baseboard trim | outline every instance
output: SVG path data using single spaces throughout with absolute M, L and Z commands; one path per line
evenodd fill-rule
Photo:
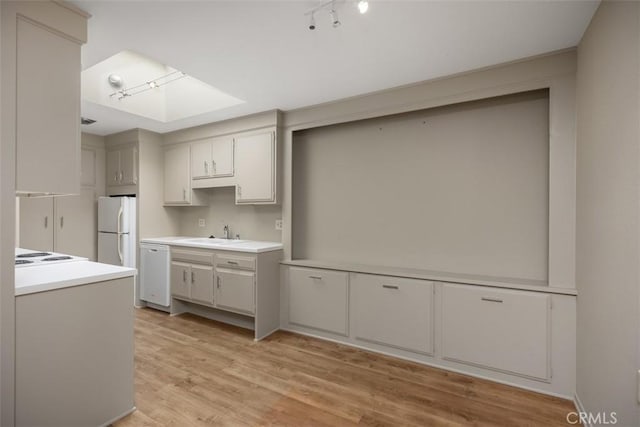
M 577 412 L 582 413 L 586 413 L 585 407 L 584 406 L 577 393 L 577 391 L 574 396 L 574 403 L 576 407 Z M 588 418 L 586 421 L 585 419 L 583 426 L 586 427 L 593 427 L 593 425 L 589 422 Z
M 133 406 L 132 408 L 126 411 L 122 414 L 118 416 L 113 418 L 104 424 L 103 424 L 99 427 L 106 427 L 123 418 L 137 410 L 136 406 Z

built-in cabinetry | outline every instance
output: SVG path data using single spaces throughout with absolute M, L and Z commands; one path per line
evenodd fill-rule
M 442 358 L 449 360 L 494 369 L 547 381 L 550 377 L 550 339 L 551 295 L 541 293 L 445 284 L 442 288 Z
M 190 171 L 191 167 L 190 150 L 193 148 L 186 144 L 181 144 L 165 147 L 164 158 L 164 205 L 206 205 L 206 200 L 202 194 L 192 190 L 192 181 Z
M 179 247 L 171 247 L 170 287 L 172 300 L 171 305 L 171 314 L 190 312 L 255 330 L 255 339 L 261 339 L 278 329 L 280 316 L 279 303 L 279 261 L 282 255 L 281 250 L 258 253 L 249 253 Z
M 167 146 L 165 153 L 165 205 L 203 205 L 206 201 L 194 189 L 200 189 L 220 187 L 236 187 L 236 204 L 277 204 L 278 172 L 278 148 L 276 127 L 270 127 L 265 129 L 248 132 L 242 132 L 224 136 L 208 138 L 189 143 L 185 142 Z
M 88 146 L 81 149 L 81 173 L 80 178 L 81 188 L 79 194 L 66 196 L 44 197 L 20 197 L 18 202 L 19 208 L 19 243 L 21 247 L 35 250 L 60 252 L 95 259 L 96 253 L 96 229 L 97 225 L 96 190 L 96 149 Z
M 191 144 L 191 179 L 199 179 L 234 176 L 234 141 L 232 137 L 222 137 L 220 138 L 213 138 L 200 142 Z
M 86 21 L 87 15 L 78 10 L 54 3 L 40 5 L 36 2 L 16 2 L 2 11 L 7 17 L 15 13 L 15 18 L 7 18 L 11 26 L 15 25 L 15 34 L 10 27 L 3 28 L 3 36 L 13 52 L 3 46 L 3 54 L 9 55 L 3 61 L 14 61 L 15 83 L 12 94 L 5 94 L 15 100 L 16 150 L 16 190 L 20 193 L 77 194 L 80 189 L 80 93 L 81 47 L 86 41 Z M 9 41 L 15 35 L 15 41 Z
M 415 271 L 408 277 L 380 268 L 357 268 L 351 270 L 326 263 L 288 261 L 282 266 L 283 288 L 282 328 L 450 369 L 468 373 L 553 394 L 570 396 L 575 386 L 575 297 L 564 290 L 534 290 L 535 286 L 523 286 L 519 289 L 510 289 L 498 284 L 494 286 L 450 283 L 431 279 L 426 272 L 422 278 Z M 318 264 L 325 264 L 327 268 L 318 268 Z
M 236 204 L 259 204 L 276 202 L 276 155 L 275 132 L 269 131 L 236 137 L 235 151 L 236 173 L 237 178 L 236 187 Z
M 344 335 L 348 335 L 348 273 L 335 271 L 325 271 L 314 269 L 292 267 L 289 271 L 290 285 L 288 290 L 289 310 L 289 319 L 290 323 Z
M 137 143 L 133 143 L 125 146 L 111 148 L 107 150 L 106 157 L 106 175 L 108 187 L 130 185 L 135 185 L 137 182 Z
M 371 342 L 425 354 L 433 354 L 434 326 L 433 283 L 429 281 L 405 278 L 352 273 L 350 294 L 352 302 L 353 337 L 358 340 Z

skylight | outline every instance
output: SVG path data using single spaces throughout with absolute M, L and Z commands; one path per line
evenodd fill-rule
M 87 101 L 165 123 L 234 106 L 246 102 L 221 91 L 197 79 L 169 66 L 132 51 L 123 51 L 82 71 L 82 97 Z

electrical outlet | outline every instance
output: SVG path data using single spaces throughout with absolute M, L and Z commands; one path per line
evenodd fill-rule
M 275 229 L 278 230 L 282 230 L 283 228 L 283 220 L 281 219 L 277 219 L 275 222 Z
M 201 218 L 199 219 L 198 220 L 198 226 L 201 227 L 205 227 L 206 223 L 205 219 Z

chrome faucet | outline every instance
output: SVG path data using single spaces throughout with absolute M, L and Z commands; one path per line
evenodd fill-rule
M 223 230 L 224 235 L 224 239 L 230 239 L 231 234 L 230 230 L 229 225 L 224 225 Z

